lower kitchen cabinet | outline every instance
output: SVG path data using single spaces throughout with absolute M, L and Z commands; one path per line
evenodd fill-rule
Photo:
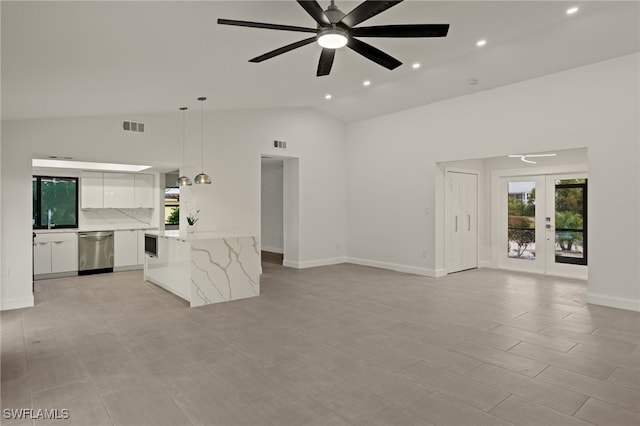
M 68 273 L 72 275 L 77 272 L 78 267 L 77 242 L 77 234 L 73 232 L 65 233 L 38 233 L 35 239 L 34 254 L 34 275 L 45 278 L 50 274 Z
M 140 264 L 138 258 L 138 230 L 119 230 L 114 232 L 114 268 L 132 266 L 136 266 Z
M 130 267 L 141 267 L 144 263 L 145 256 L 144 249 L 144 233 L 150 230 L 139 229 L 137 230 L 122 230 L 114 231 L 114 267 L 118 268 L 133 269 Z

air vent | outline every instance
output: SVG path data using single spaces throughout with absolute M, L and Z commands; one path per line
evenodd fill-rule
M 273 143 L 274 148 L 285 149 L 286 149 L 286 143 L 287 142 L 283 141 L 274 140 Z
M 129 121 L 123 121 L 123 130 L 129 132 L 144 132 L 144 127 L 145 127 L 144 123 L 135 122 Z

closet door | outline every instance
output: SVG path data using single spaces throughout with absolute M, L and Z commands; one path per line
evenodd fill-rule
M 461 233 L 462 243 L 462 269 L 469 269 L 477 267 L 477 250 L 478 240 L 477 217 L 477 192 L 477 175 L 471 174 L 461 174 L 462 221 Z
M 477 267 L 477 245 L 478 241 L 477 216 L 478 204 L 477 197 L 478 191 L 476 174 L 453 172 L 447 171 L 446 176 L 447 218 L 444 224 L 447 230 L 446 247 L 446 272 L 450 273 Z

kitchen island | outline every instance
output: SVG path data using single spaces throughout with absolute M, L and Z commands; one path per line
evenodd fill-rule
M 189 302 L 192 307 L 258 296 L 260 292 L 259 274 L 260 270 L 260 251 L 258 239 L 254 236 L 241 236 L 219 232 L 209 232 L 189 234 L 185 239 L 178 231 L 147 232 L 147 234 L 157 236 L 157 256 L 145 256 L 144 279 L 153 283 L 173 293 Z

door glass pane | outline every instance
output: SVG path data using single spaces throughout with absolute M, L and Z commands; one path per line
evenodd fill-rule
M 571 179 L 567 180 L 557 180 L 555 186 L 555 259 L 556 263 L 566 263 L 586 265 L 586 179 Z
M 528 181 L 526 182 L 508 182 L 508 257 L 513 258 L 531 260 L 535 260 L 535 181 Z

